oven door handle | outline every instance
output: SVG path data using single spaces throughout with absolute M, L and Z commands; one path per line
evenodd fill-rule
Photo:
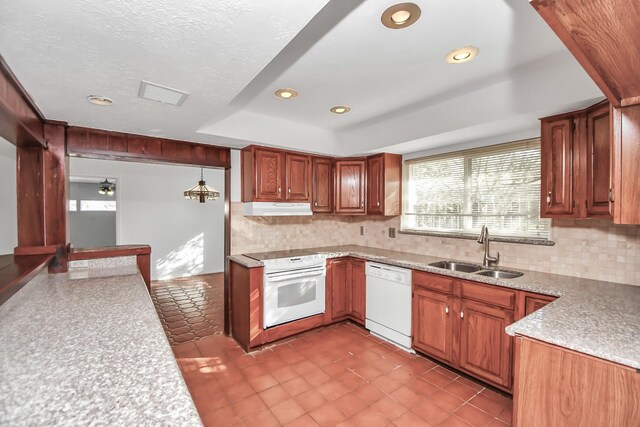
M 279 282 L 293 279 L 310 277 L 323 276 L 327 273 L 323 268 L 322 270 L 310 271 L 295 274 L 290 274 L 275 276 L 266 276 L 266 282 L 268 283 L 275 282 Z

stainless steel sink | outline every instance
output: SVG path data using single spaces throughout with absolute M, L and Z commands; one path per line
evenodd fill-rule
M 470 273 L 476 272 L 483 269 L 478 265 L 467 263 L 451 261 L 437 261 L 428 265 L 438 268 L 447 269 L 447 270 L 463 272 Z
M 519 277 L 524 274 L 520 272 L 511 271 L 497 270 L 483 270 L 474 274 L 501 279 L 510 279 Z

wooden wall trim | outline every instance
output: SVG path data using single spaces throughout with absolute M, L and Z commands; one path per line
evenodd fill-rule
M 67 130 L 67 154 L 71 156 L 126 161 L 193 165 L 205 167 L 213 167 L 230 168 L 230 148 L 192 142 L 167 139 L 97 129 L 69 126 Z
M 31 280 L 51 262 L 54 257 L 53 254 L 42 254 L 38 255 L 25 256 L 5 255 L 0 255 L 0 306 L 5 302 Z
M 16 146 L 29 146 L 45 148 L 47 145 L 44 136 L 43 126 L 44 122 L 44 117 L 22 85 L 19 82 L 2 56 L 0 54 L 0 135 Z

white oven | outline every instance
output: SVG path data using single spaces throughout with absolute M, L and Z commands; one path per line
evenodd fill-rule
M 326 256 L 322 255 L 309 255 L 305 256 L 268 260 L 264 261 L 265 267 L 263 290 L 263 320 L 264 328 L 270 327 L 325 312 L 325 298 Z

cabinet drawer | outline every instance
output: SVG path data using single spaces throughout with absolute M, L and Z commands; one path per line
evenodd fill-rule
M 450 277 L 433 274 L 414 270 L 412 275 L 413 285 L 427 289 L 447 294 L 452 294 L 454 279 Z
M 471 282 L 461 281 L 461 295 L 463 298 L 470 299 L 486 303 L 492 305 L 502 307 L 509 309 L 514 309 L 515 307 L 516 291 L 493 286 L 476 284 Z

